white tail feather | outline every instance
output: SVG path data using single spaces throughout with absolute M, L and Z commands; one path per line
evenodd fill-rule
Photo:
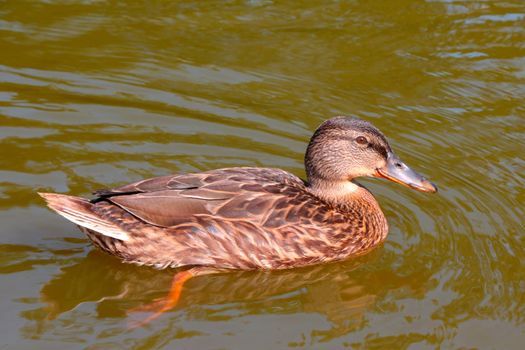
M 79 197 L 70 196 L 51 193 L 39 193 L 47 202 L 48 206 L 60 215 L 72 222 L 78 225 L 112 238 L 124 241 L 128 241 L 130 237 L 126 232 L 116 225 L 110 222 L 104 220 L 92 212 L 83 207 L 87 204 L 91 205 L 87 200 Z

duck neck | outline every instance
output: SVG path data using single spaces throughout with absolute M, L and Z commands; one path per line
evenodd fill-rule
M 325 180 L 309 179 L 308 184 L 309 190 L 318 197 L 329 203 L 336 205 L 343 205 L 355 198 L 363 195 L 363 191 L 368 192 L 363 186 L 353 180 L 349 181 L 329 181 Z
M 370 191 L 354 180 L 348 181 L 317 181 L 313 180 L 308 183 L 308 188 L 311 193 L 334 207 L 341 213 L 347 217 L 349 221 L 355 222 L 357 216 L 361 225 L 368 233 L 375 235 L 378 240 L 382 241 L 386 236 L 388 232 L 388 225 L 385 217 L 378 203 Z

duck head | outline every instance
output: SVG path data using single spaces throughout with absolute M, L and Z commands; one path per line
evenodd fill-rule
M 305 156 L 305 164 L 308 182 L 312 186 L 322 186 L 328 184 L 342 184 L 350 182 L 355 178 L 364 176 L 384 178 L 404 185 L 419 191 L 432 193 L 437 192 L 437 187 L 425 178 L 410 168 L 395 155 L 384 135 L 369 122 L 355 118 L 343 117 L 335 117 L 322 123 L 315 132 L 310 141 Z

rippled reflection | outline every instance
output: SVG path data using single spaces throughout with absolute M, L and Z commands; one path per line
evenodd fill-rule
M 0 310 L 2 344 L 15 348 L 104 347 L 227 349 L 334 348 L 522 348 L 525 307 L 523 274 L 525 198 L 524 122 L 525 62 L 523 46 L 525 9 L 521 0 L 453 1 L 398 0 L 385 2 L 306 2 L 274 3 L 270 1 L 220 2 L 124 2 L 78 1 L 6 2 L 0 9 L 0 223 Z M 198 171 L 227 166 L 272 166 L 304 175 L 302 160 L 306 142 L 321 120 L 341 113 L 366 118 L 383 130 L 401 159 L 438 184 L 440 194 L 431 197 L 379 180 L 363 180 L 377 196 L 389 220 L 392 231 L 383 248 L 357 261 L 275 273 L 241 273 L 201 277 L 190 282 L 179 307 L 144 329 L 127 331 L 127 310 L 166 293 L 173 273 L 129 266 L 93 251 L 79 231 L 44 208 L 34 192 L 41 190 L 86 195 L 94 189 L 170 173 Z

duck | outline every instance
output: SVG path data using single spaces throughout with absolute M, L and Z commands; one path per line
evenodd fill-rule
M 80 228 L 96 247 L 127 262 L 159 268 L 177 268 L 169 295 L 154 308 L 148 322 L 176 305 L 185 282 L 196 276 L 239 270 L 280 270 L 338 261 L 365 254 L 381 244 L 388 236 L 388 222 L 373 194 L 355 179 L 362 177 L 384 178 L 422 192 L 435 193 L 438 187 L 402 162 L 392 149 L 383 133 L 369 122 L 355 117 L 338 116 L 325 121 L 316 129 L 307 146 L 304 159 L 306 180 L 278 168 L 243 167 L 223 168 L 196 173 L 170 175 L 151 178 L 114 188 L 95 191 L 92 199 L 56 193 L 38 193 L 45 199 L 48 207 Z

